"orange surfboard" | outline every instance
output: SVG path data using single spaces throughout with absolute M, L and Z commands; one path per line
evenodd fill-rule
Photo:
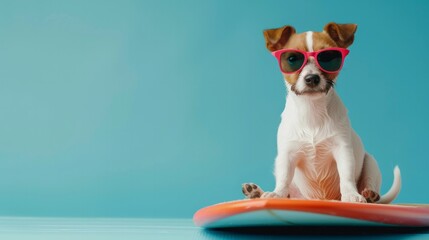
M 417 204 L 384 204 L 352 203 L 335 201 L 315 200 L 271 199 L 252 199 L 250 200 L 241 200 L 222 203 L 206 207 L 199 210 L 195 213 L 193 218 L 195 225 L 206 228 L 246 227 L 251 226 L 282 226 L 286 225 L 291 226 L 312 226 L 316 225 L 323 226 L 396 226 L 419 227 L 429 227 L 429 205 Z

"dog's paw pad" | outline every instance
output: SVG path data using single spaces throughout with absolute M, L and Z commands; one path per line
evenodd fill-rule
M 262 189 L 257 185 L 253 183 L 244 183 L 246 184 L 242 184 L 242 191 L 244 195 L 248 198 L 252 199 L 253 198 L 260 198 L 263 193 Z
M 368 203 L 373 203 L 377 202 L 380 198 L 380 195 L 376 192 L 372 190 L 366 188 L 362 191 L 361 195 L 365 198 Z

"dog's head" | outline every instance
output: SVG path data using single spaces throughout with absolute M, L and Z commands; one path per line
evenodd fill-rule
M 344 59 L 348 52 L 347 48 L 353 43 L 355 33 L 357 28 L 357 24 L 344 24 L 328 23 L 322 32 L 306 32 L 298 34 L 292 26 L 285 26 L 280 28 L 265 30 L 264 35 L 267 49 L 277 57 L 285 79 L 287 83 L 288 88 L 296 94 L 314 97 L 319 97 L 325 95 L 333 87 Z M 322 55 L 320 51 L 325 49 Z

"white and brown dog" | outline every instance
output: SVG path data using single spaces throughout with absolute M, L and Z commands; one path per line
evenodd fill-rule
M 297 34 L 294 28 L 290 26 L 263 31 L 267 47 L 277 59 L 285 80 L 288 91 L 286 102 L 278 132 L 277 146 L 278 152 L 275 162 L 275 174 L 276 185 L 273 192 L 264 192 L 257 184 L 247 183 L 242 185 L 242 191 L 249 198 L 295 198 L 306 199 L 339 200 L 347 202 L 365 202 L 388 203 L 398 196 L 401 186 L 401 180 L 399 168 L 395 167 L 393 184 L 388 193 L 380 197 L 381 174 L 376 161 L 370 154 L 365 151 L 361 140 L 352 128 L 345 107 L 333 87 L 348 51 L 347 49 L 353 42 L 357 25 L 328 23 L 322 32 L 306 32 Z

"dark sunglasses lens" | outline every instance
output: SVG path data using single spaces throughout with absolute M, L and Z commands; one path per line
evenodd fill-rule
M 327 71 L 337 71 L 340 69 L 342 62 L 342 55 L 340 51 L 334 50 L 328 50 L 326 51 L 320 52 L 317 57 L 317 60 L 321 68 L 322 68 Z
M 304 62 L 305 58 L 303 54 L 299 52 L 291 51 L 287 51 L 289 52 L 284 52 L 281 56 L 281 67 L 283 72 L 289 73 L 294 72 L 300 69 Z

